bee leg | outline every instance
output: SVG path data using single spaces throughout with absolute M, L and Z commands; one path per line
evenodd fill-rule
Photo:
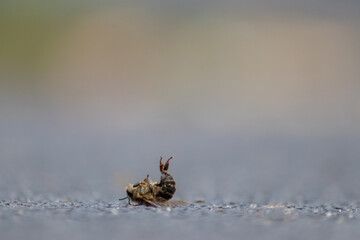
M 170 157 L 165 164 L 163 168 L 164 171 L 167 171 L 169 166 L 169 161 L 174 157 Z
M 160 157 L 160 172 L 162 172 L 164 167 L 164 164 L 162 162 L 162 157 Z
M 127 199 L 128 199 L 128 204 L 131 205 L 130 200 L 130 198 L 128 197 L 124 197 L 126 198 L 122 198 L 118 200 L 121 201 Z
M 144 180 L 145 183 L 149 183 L 149 174 L 147 174 L 147 176 Z

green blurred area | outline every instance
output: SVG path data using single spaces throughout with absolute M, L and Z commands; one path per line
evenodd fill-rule
M 52 45 L 74 21 L 85 13 L 91 10 L 95 5 L 93 1 L 89 1 L 86 5 L 81 1 L 46 1 L 42 0 L 32 1 L 21 1 L 1 1 L 0 6 L 0 70 L 4 71 L 21 70 L 28 72 L 37 72 L 45 68 L 47 54 Z
M 132 8 L 133 19 L 141 19 L 143 15 L 162 16 L 162 30 L 173 32 L 175 27 L 182 27 L 170 23 L 180 22 L 191 25 L 203 21 L 205 26 L 211 24 L 215 31 L 204 32 L 202 26 L 195 26 L 195 35 L 218 34 L 217 29 L 232 27 L 227 25 L 229 21 L 222 22 L 222 19 L 235 18 L 229 22 L 239 22 L 239 18 L 254 21 L 259 21 L 263 18 L 284 16 L 284 20 L 291 20 L 294 16 L 298 18 L 327 16 L 341 19 L 337 14 L 333 14 L 336 4 L 327 4 L 323 1 L 316 3 L 307 2 L 302 5 L 291 1 L 263 1 L 236 3 L 227 0 L 222 4 L 212 1 L 205 1 L 193 2 L 173 0 L 169 1 L 121 1 L 117 2 L 109 0 L 105 1 L 93 0 L 86 1 L 80 0 L 70 1 L 72 0 L 56 1 L 36 0 L 32 1 L 20 0 L 16 1 L 4 0 L 0 2 L 0 71 L 16 70 L 23 70 L 27 72 L 37 72 L 46 69 L 47 59 L 52 50 L 57 49 L 56 45 L 77 20 L 93 12 L 100 13 L 110 9 L 120 9 L 124 6 Z M 341 7 L 338 11 L 342 17 L 347 15 L 351 7 Z M 353 9 L 359 8 L 357 3 Z M 211 35 L 207 40 L 212 41 Z M 155 31 L 149 34 L 156 35 Z
M 315 3 L 308 1 L 302 5 L 297 1 L 273 0 L 245 1 L 231 5 L 228 0 L 222 4 L 213 0 L 196 3 L 178 0 L 160 1 L 85 1 L 81 0 L 71 1 L 7 1 L 0 2 L 0 79 L 3 102 L 8 102 L 6 107 L 12 111 L 15 105 L 11 102 L 17 100 L 20 109 L 31 109 L 22 105 L 30 104 L 41 112 L 54 111 L 54 119 L 65 118 L 71 124 L 88 122 L 92 127 L 97 126 L 102 130 L 105 124 L 110 131 L 114 129 L 131 129 L 180 126 L 200 129 L 205 132 L 247 131 L 265 133 L 269 132 L 311 135 L 318 134 L 358 134 L 360 114 L 358 107 L 360 86 L 358 81 L 360 56 L 359 47 L 360 32 L 357 27 L 360 19 L 352 13 L 359 8 L 359 4 L 336 4 L 321 0 Z M 41 96 L 37 102 L 19 99 L 25 94 Z M 17 114 L 28 114 L 20 111 L 12 118 L 19 118 Z M 47 108 L 42 106 L 44 102 L 51 103 Z

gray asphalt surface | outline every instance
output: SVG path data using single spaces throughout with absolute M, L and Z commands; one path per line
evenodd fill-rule
M 0 200 L 0 239 L 78 239 L 82 240 L 109 239 L 285 239 L 360 239 L 360 212 L 358 171 L 359 163 L 358 138 L 320 139 L 292 138 L 252 138 L 248 136 L 238 137 L 218 137 L 186 133 L 181 137 L 168 142 L 167 133 L 136 136 L 132 135 L 118 137 L 102 135 L 69 137 L 69 133 L 57 132 L 50 141 L 35 135 L 36 144 L 30 144 L 26 141 L 11 141 L 4 134 L 2 138 Z M 142 180 L 148 172 L 152 180 L 157 181 L 159 177 L 158 159 L 161 154 L 164 158 L 174 156 L 169 169 L 177 184 L 175 199 L 190 201 L 190 206 L 174 208 L 152 208 L 141 206 L 129 206 L 126 201 L 116 200 L 125 196 L 124 188 L 127 184 Z M 160 154 L 162 148 L 169 149 L 170 153 Z M 206 202 L 196 203 L 200 198 Z
M 20 201 L 0 200 L 0 233 L 2 239 L 119 239 L 271 239 L 360 239 L 360 205 L 355 203 L 346 205 L 280 204 L 263 204 L 228 202 L 194 202 L 185 207 L 167 208 L 156 208 L 140 206 L 129 206 L 126 202 L 110 201 L 81 201 L 66 199 L 36 201 Z

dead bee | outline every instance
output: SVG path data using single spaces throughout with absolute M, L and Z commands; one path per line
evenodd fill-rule
M 139 182 L 133 185 L 129 184 L 125 189 L 128 197 L 118 200 L 129 199 L 129 205 L 131 201 L 144 205 L 149 206 L 161 206 L 166 205 L 166 202 L 172 198 L 176 190 L 175 182 L 172 176 L 167 172 L 169 167 L 169 161 L 173 158 L 171 157 L 167 160 L 165 164 L 162 163 L 162 157 L 160 157 L 160 170 L 161 176 L 159 182 L 151 182 L 148 175 L 144 180 Z

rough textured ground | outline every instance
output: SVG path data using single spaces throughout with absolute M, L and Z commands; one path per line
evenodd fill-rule
M 0 231 L 1 239 L 97 239 L 180 239 L 302 239 L 360 239 L 360 204 L 354 203 L 341 205 L 283 204 L 266 204 L 262 205 L 237 202 L 193 202 L 188 205 L 174 208 L 158 208 L 139 206 L 130 206 L 125 202 L 111 201 L 107 202 L 99 201 L 82 201 L 63 199 L 33 201 L 29 199 L 25 201 L 7 200 L 0 200 Z
M 110 239 L 175 239 L 268 239 L 272 240 L 287 239 L 360 240 L 360 180 L 359 176 L 360 160 L 360 137 L 331 137 L 255 136 L 235 133 L 221 136 L 193 131 L 171 130 L 120 133 L 115 131 L 105 133 L 82 129 L 77 126 L 57 128 L 39 121 L 35 126 L 29 124 L 24 126 L 0 124 L 0 240 L 25 239 L 29 240 L 68 239 L 87 240 Z M 116 200 L 125 196 L 125 185 L 144 179 L 148 173 L 153 181 L 159 181 L 159 156 L 167 157 L 174 156 L 170 166 L 170 172 L 176 182 L 175 198 L 190 201 L 187 207 L 165 208 L 133 207 Z M 205 202 L 195 203 L 203 198 Z

